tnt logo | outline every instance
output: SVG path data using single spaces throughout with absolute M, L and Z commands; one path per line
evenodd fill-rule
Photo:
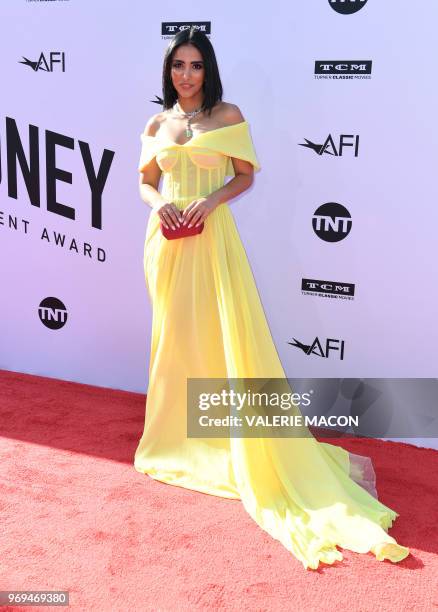
M 68 316 L 66 308 L 62 301 L 54 297 L 48 297 L 42 300 L 38 308 L 39 317 L 41 321 L 47 328 L 55 330 L 61 329 L 67 321 Z
M 329 0 L 329 5 L 337 12 L 341 14 L 352 14 L 360 10 L 366 4 L 367 0 Z
M 61 72 L 65 72 L 65 52 L 49 52 L 47 59 L 42 51 L 39 57 L 36 61 L 31 60 L 23 56 L 23 60 L 19 62 L 32 68 L 35 72 L 40 70 L 48 72 L 54 72 L 55 69 L 59 69 Z
M 321 205 L 315 212 L 312 219 L 312 225 L 314 230 L 318 237 L 327 242 L 337 242 L 342 240 L 351 232 L 352 222 L 351 215 L 347 209 L 339 203 L 331 202 Z

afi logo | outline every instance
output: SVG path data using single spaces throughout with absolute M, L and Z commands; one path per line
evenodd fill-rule
M 314 230 L 318 237 L 327 242 L 337 242 L 344 239 L 350 232 L 352 225 L 352 220 L 349 212 L 343 205 L 333 202 L 322 204 L 315 212 L 312 219 L 312 225 Z
M 38 308 L 38 312 L 40 320 L 47 328 L 55 330 L 61 329 L 66 323 L 68 316 L 66 308 L 62 301 L 54 297 L 48 297 L 42 300 Z
M 367 0 L 329 0 L 329 5 L 337 12 L 341 14 L 352 14 L 360 10 L 366 4 Z
M 344 152 L 344 149 L 353 149 L 352 153 L 356 157 L 358 157 L 359 142 L 359 135 L 350 135 L 342 134 L 339 136 L 339 140 L 336 145 L 335 142 L 330 133 L 323 143 L 315 143 L 304 137 L 305 143 L 299 143 L 299 145 L 314 151 L 318 155 L 322 156 L 324 154 L 336 156 L 343 156 Z
M 299 348 L 308 356 L 312 354 L 328 359 L 332 351 L 339 352 L 339 359 L 343 361 L 344 355 L 345 340 L 327 338 L 325 344 L 324 348 L 317 336 L 311 345 L 305 345 L 293 337 L 294 342 L 288 342 L 289 345 Z
M 33 61 L 23 56 L 23 61 L 18 62 L 30 67 L 35 71 L 42 70 L 48 72 L 53 72 L 55 68 L 60 68 L 61 72 L 65 72 L 65 52 L 50 52 L 47 59 L 43 52 L 42 53 L 37 61 Z

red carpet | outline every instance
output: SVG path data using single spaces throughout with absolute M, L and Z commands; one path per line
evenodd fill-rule
M 412 555 L 400 563 L 378 562 L 372 554 L 361 555 L 344 550 L 344 560 L 332 566 L 321 566 L 318 571 L 306 570 L 285 548 L 258 527 L 238 501 L 220 498 L 160 483 L 135 471 L 132 464 L 135 449 L 143 428 L 145 396 L 0 370 L 1 444 L 1 590 L 69 590 L 71 610 L 103 611 L 232 610 L 350 610 L 364 612 L 438 609 L 438 452 L 406 444 L 369 440 L 342 440 L 342 445 L 355 453 L 371 455 L 376 469 L 380 499 L 401 514 L 390 532 L 401 543 L 411 548 Z M 2 607 L 9 610 L 49 609 L 22 607 Z

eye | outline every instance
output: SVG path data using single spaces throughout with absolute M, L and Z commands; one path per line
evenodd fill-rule
M 203 64 L 199 63 L 195 63 L 197 64 L 193 64 L 193 66 L 195 69 L 196 70 L 201 70 L 203 68 Z
M 177 69 L 181 68 L 182 64 L 181 62 L 174 62 L 172 65 L 172 67 Z

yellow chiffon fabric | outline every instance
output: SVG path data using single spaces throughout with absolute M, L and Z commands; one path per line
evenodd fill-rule
M 206 218 L 203 232 L 195 236 L 167 241 L 161 233 L 158 214 L 151 212 L 147 225 L 144 255 L 145 278 L 152 305 L 152 332 L 145 426 L 135 454 L 134 466 L 137 471 L 163 482 L 222 497 L 240 499 L 248 513 L 263 529 L 281 542 L 306 568 L 317 569 L 320 562 L 330 564 L 343 558 L 337 546 L 360 553 L 373 552 L 378 560 L 402 561 L 409 553 L 409 548 L 400 545 L 386 532 L 399 514 L 378 500 L 375 488 L 375 475 L 370 458 L 350 453 L 338 446 L 319 442 L 312 436 L 304 438 L 187 438 L 187 378 L 282 378 L 286 376 L 275 348 L 249 263 L 229 206 L 225 201 Z M 162 195 L 182 210 L 193 200 L 219 189 L 227 176 L 235 176 L 231 157 L 249 161 L 256 171 L 260 170 L 247 121 L 195 135 L 185 144 L 143 134 L 139 172 L 155 157 L 162 172 Z

